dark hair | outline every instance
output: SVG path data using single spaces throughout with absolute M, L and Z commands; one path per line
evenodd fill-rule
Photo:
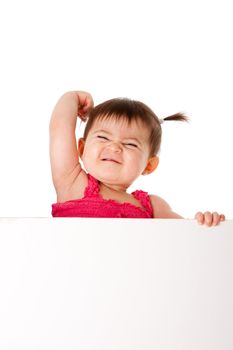
M 147 126 L 150 131 L 149 144 L 150 142 L 150 156 L 156 155 L 160 148 L 162 132 L 161 126 L 161 122 L 166 121 L 172 120 L 179 121 L 188 121 L 188 118 L 182 113 L 177 113 L 162 119 L 159 119 L 156 115 L 148 106 L 143 103 L 139 101 L 133 100 L 126 98 L 114 98 L 106 101 L 96 106 L 90 111 L 87 122 L 84 132 L 84 139 L 86 139 L 89 132 L 94 123 L 97 119 L 100 120 L 107 119 L 113 117 L 117 120 L 124 118 L 129 124 L 133 121 L 141 121 Z

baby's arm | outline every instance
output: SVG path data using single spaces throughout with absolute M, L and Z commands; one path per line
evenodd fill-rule
M 51 117 L 49 130 L 50 132 L 50 158 L 53 181 L 57 194 L 70 186 L 80 173 L 81 169 L 77 148 L 75 132 L 77 119 L 78 115 L 81 119 L 85 120 L 89 111 L 93 106 L 93 101 L 91 95 L 86 92 L 78 91 L 72 91 L 64 94 L 58 101 L 54 109 Z
M 172 211 L 171 207 L 169 205 L 165 200 L 158 196 L 152 195 L 150 195 L 151 202 L 153 210 L 153 217 L 156 218 L 172 218 L 183 219 L 183 217 L 176 213 Z
M 182 218 L 181 216 L 171 210 L 171 208 L 167 202 L 160 197 L 152 195 L 149 197 L 151 198 L 151 202 L 153 209 L 153 217 L 156 218 Z M 219 215 L 217 212 L 211 213 L 207 211 L 207 212 L 203 213 L 199 212 L 195 215 L 195 218 L 199 224 L 204 224 L 208 226 L 215 226 L 219 224 L 220 222 L 225 220 L 225 216 L 223 214 Z

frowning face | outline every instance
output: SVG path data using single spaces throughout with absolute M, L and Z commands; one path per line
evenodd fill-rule
M 139 176 L 143 173 L 148 163 L 150 149 L 149 144 L 149 131 L 143 123 L 139 121 L 133 121 L 129 124 L 123 117 L 121 121 L 114 119 L 110 119 L 96 120 L 89 132 L 85 141 L 81 140 L 83 150 L 82 153 L 82 161 L 87 172 L 103 183 L 110 185 L 115 185 L 125 191 L 134 181 Z

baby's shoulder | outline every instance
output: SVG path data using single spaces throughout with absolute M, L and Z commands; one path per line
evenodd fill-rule
M 153 209 L 156 209 L 157 211 L 164 210 L 171 210 L 170 206 L 162 197 L 155 195 L 149 195 L 150 199 Z
M 174 212 L 172 210 L 170 206 L 164 199 L 159 196 L 155 195 L 150 195 L 150 199 L 153 210 L 153 217 L 156 218 L 182 218 L 181 216 Z

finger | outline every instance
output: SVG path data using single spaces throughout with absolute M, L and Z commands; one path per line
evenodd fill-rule
M 81 109 L 84 111 L 86 111 L 88 107 L 88 100 L 86 96 L 85 99 L 81 105 L 80 108 Z
M 87 103 L 87 104 L 80 106 L 78 113 L 82 115 L 80 116 L 85 116 L 89 113 L 92 108 L 92 104 L 91 103 Z
M 92 96 L 86 96 L 84 101 L 81 106 L 83 110 L 87 111 L 89 110 L 93 107 L 94 103 L 92 98 L 90 97 Z
M 88 114 L 84 113 L 82 110 L 78 112 L 78 115 L 82 121 L 86 121 L 87 119 L 87 115 Z
M 208 226 L 210 227 L 212 225 L 213 217 L 211 213 L 207 211 L 207 212 L 204 213 L 204 223 Z
M 225 216 L 226 215 L 222 214 L 220 216 L 220 221 L 225 221 Z
M 204 217 L 203 213 L 199 212 L 197 214 L 196 212 L 195 219 L 197 220 L 198 224 L 202 225 L 204 222 Z
M 217 212 L 213 212 L 212 217 L 212 226 L 215 226 L 219 224 L 220 220 L 220 216 Z

